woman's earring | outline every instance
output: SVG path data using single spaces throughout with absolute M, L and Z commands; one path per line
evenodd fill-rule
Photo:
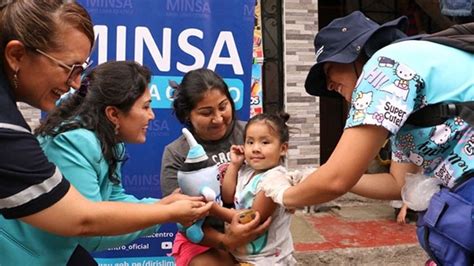
M 18 71 L 17 69 L 13 75 L 13 86 L 15 90 L 18 89 Z
M 118 135 L 119 133 L 119 128 L 120 128 L 119 124 L 116 124 L 114 130 L 115 135 Z

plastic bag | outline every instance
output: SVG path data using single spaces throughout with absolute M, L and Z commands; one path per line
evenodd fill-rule
M 427 209 L 431 198 L 433 194 L 439 191 L 441 182 L 439 179 L 430 177 L 420 174 L 408 174 L 405 178 L 405 184 L 402 189 L 402 198 L 409 208 L 415 211 L 422 211 Z

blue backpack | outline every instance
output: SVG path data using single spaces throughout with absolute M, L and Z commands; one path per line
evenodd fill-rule
M 444 187 L 432 196 L 428 209 L 424 212 L 420 212 L 417 224 L 417 235 L 420 243 L 423 248 L 438 265 L 474 265 L 474 171 L 470 171 L 463 175 L 455 187 L 449 189 Z

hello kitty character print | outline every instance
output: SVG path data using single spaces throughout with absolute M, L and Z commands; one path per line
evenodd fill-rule
M 379 57 L 379 66 L 393 69 L 394 72 L 397 77 L 393 82 L 389 83 L 385 86 L 381 87 L 380 89 L 390 93 L 391 94 L 406 100 L 408 96 L 410 81 L 414 81 L 415 82 L 419 80 L 419 77 L 414 70 L 410 69 L 408 66 L 399 63 L 391 59 L 384 57 Z
M 435 126 L 432 130 L 432 133 L 430 139 L 433 142 L 437 145 L 441 145 L 447 142 L 449 137 L 451 136 L 452 131 L 449 125 L 443 124 Z
M 364 92 L 359 92 L 353 102 L 353 107 L 355 110 L 353 116 L 353 120 L 363 120 L 366 114 L 365 111 L 372 101 L 372 92 L 362 93 Z
M 439 77 L 455 77 L 460 75 L 461 67 L 454 71 L 457 66 L 447 67 L 453 65 L 447 56 L 440 57 L 439 68 L 428 66 L 419 57 L 427 51 L 431 54 L 439 48 L 439 55 L 444 52 L 444 47 L 426 42 L 414 41 L 404 41 L 387 46 L 375 53 L 364 66 L 353 93 L 351 106 L 346 123 L 346 128 L 367 125 L 383 126 L 391 134 L 392 144 L 392 160 L 398 162 L 410 162 L 422 168 L 424 174 L 438 178 L 446 186 L 452 186 L 455 180 L 466 171 L 474 168 L 474 129 L 459 118 L 448 118 L 444 123 L 430 127 L 417 127 L 406 123 L 409 116 L 414 112 L 427 105 L 444 101 L 449 102 L 449 97 L 454 97 L 458 100 L 464 97 L 468 100 L 474 98 L 474 91 L 467 88 L 462 90 L 465 95 L 446 93 L 447 86 L 456 89 L 455 85 L 474 84 L 474 77 L 468 77 L 471 81 L 459 82 L 453 78 L 454 82 L 449 83 Z

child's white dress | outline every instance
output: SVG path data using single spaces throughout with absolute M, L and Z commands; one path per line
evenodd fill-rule
M 240 262 L 248 262 L 258 266 L 275 265 L 296 265 L 296 261 L 293 256 L 294 247 L 290 230 L 291 214 L 283 207 L 278 205 L 272 216 L 272 221 L 268 231 L 258 238 L 250 243 L 238 249 L 233 254 Z M 278 166 L 256 175 L 252 177 L 254 170 L 245 165 L 239 171 L 234 202 L 236 209 L 249 209 L 251 208 L 256 195 L 260 190 L 259 183 L 266 178 L 271 178 L 276 175 L 286 175 L 287 171 L 283 166 Z

